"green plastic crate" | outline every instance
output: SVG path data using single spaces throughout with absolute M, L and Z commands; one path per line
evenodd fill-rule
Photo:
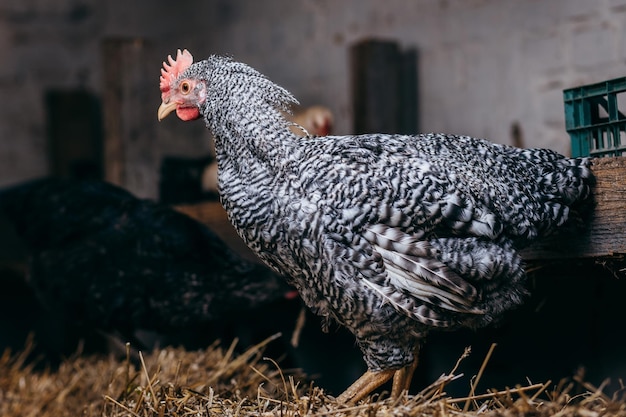
M 570 136 L 572 148 L 572 156 L 626 156 L 626 77 L 623 77 L 594 84 L 563 90 L 566 129 Z

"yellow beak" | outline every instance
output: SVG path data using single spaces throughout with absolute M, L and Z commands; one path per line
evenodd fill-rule
M 158 109 L 158 119 L 159 121 L 163 120 L 166 116 L 176 109 L 177 105 L 178 104 L 174 101 L 170 101 L 169 103 L 162 102 Z

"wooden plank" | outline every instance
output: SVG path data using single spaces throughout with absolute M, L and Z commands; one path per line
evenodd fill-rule
M 366 40 L 353 45 L 350 50 L 351 62 L 352 97 L 354 120 L 354 134 L 377 132 L 388 133 L 414 134 L 418 131 L 417 120 L 418 111 L 417 94 L 417 50 L 401 51 L 397 42 L 380 40 Z
M 120 41 L 105 40 L 102 47 L 104 67 L 104 84 L 103 101 L 105 138 L 103 146 L 104 150 L 104 177 L 107 181 L 117 185 L 123 186 L 125 177 L 124 168 L 125 159 L 124 152 L 124 142 L 122 130 L 122 117 L 119 111 L 122 107 L 123 97 L 122 75 L 123 71 L 123 51 Z
M 399 48 L 397 42 L 373 40 L 368 40 L 352 45 L 351 52 L 352 89 L 354 120 L 354 133 L 358 134 L 375 132 L 398 133 L 398 94 L 399 90 L 398 79 L 398 56 Z
M 593 193 L 595 205 L 592 215 L 584 223 L 572 222 L 554 235 L 536 242 L 531 246 L 522 251 L 522 257 L 528 261 L 552 260 L 582 258 L 609 258 L 622 259 L 626 253 L 626 157 L 594 158 L 592 168 L 597 180 Z M 218 202 L 210 202 L 175 207 L 179 210 L 208 225 L 233 248 L 247 256 L 255 257 L 241 240 L 228 221 L 226 214 Z
M 403 134 L 415 134 L 419 132 L 419 122 L 418 118 L 419 114 L 418 89 L 418 53 L 416 49 L 408 49 L 400 53 L 399 59 L 400 63 L 399 68 L 399 85 L 400 89 L 399 93 L 398 126 L 398 133 Z
M 591 217 L 582 224 L 571 224 L 564 228 L 554 235 L 536 242 L 521 253 L 525 260 L 620 257 L 626 253 L 626 158 L 622 157 L 594 158 L 592 168 L 597 180 L 593 195 L 595 205 Z
M 101 106 L 97 96 L 87 91 L 78 88 L 77 90 L 51 90 L 46 92 L 45 99 L 47 114 L 48 146 L 50 157 L 51 173 L 56 176 L 83 179 L 102 179 L 102 133 Z
M 104 163 L 105 179 L 109 182 L 123 187 L 140 196 L 153 195 L 146 190 L 157 188 L 153 171 L 154 161 L 153 146 L 155 121 L 154 112 L 148 104 L 154 99 L 154 70 L 153 63 L 150 59 L 150 44 L 141 38 L 112 38 L 104 40 L 102 44 L 104 83 L 103 97 L 104 127 Z

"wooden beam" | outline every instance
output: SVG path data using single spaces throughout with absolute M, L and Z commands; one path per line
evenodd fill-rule
M 624 258 L 626 254 L 626 157 L 594 158 L 592 168 L 597 180 L 593 193 L 595 204 L 593 212 L 585 222 L 573 222 L 553 235 L 538 241 L 522 251 L 522 257 L 528 261 L 533 261 L 584 258 Z M 209 202 L 176 207 L 177 209 L 208 225 L 233 248 L 249 257 L 251 253 L 229 223 L 226 214 L 218 202 Z
M 120 115 L 120 111 L 123 101 L 122 92 L 123 88 L 121 82 L 122 78 L 123 52 L 119 42 L 109 41 L 104 41 L 103 46 L 104 78 L 105 89 L 103 94 L 105 139 L 104 140 L 104 177 L 107 181 L 117 185 L 123 186 L 125 177 L 124 168 L 125 157 L 124 152 L 124 141 L 122 131 L 122 119 Z
M 364 40 L 350 47 L 353 110 L 354 120 L 354 133 L 369 133 L 373 132 L 388 133 L 415 134 L 418 130 L 418 106 L 417 51 L 413 49 L 402 51 L 398 42 L 383 40 Z
M 589 258 L 620 257 L 626 253 L 626 157 L 612 157 L 608 158 L 594 158 L 592 168 L 596 178 L 596 185 L 593 192 L 594 204 L 593 214 L 582 224 L 571 224 L 561 230 L 554 235 L 543 239 L 522 251 L 522 256 L 527 260 Z
M 134 193 L 146 194 L 146 183 L 153 183 L 152 178 L 146 178 L 145 172 L 146 166 L 150 166 L 152 158 L 151 147 L 145 144 L 153 144 L 155 119 L 154 112 L 148 105 L 154 98 L 153 62 L 149 58 L 150 44 L 141 38 L 107 38 L 102 43 L 102 54 L 104 79 L 103 102 L 104 124 L 104 166 L 105 180 L 128 189 Z

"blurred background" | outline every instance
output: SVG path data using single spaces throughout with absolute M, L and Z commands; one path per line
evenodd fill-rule
M 125 133 L 124 184 L 138 196 L 157 197 L 159 166 L 164 155 L 196 156 L 209 150 L 209 134 L 201 123 L 184 124 L 168 118 L 157 128 L 156 109 L 160 103 L 158 85 L 161 62 L 178 48 L 188 48 L 198 60 L 212 54 L 227 54 L 252 66 L 292 92 L 303 105 L 320 104 L 330 108 L 335 118 L 335 134 L 353 133 L 351 47 L 364 40 L 377 39 L 395 42 L 401 50 L 415 50 L 419 130 L 467 134 L 502 143 L 512 143 L 511 130 L 515 123 L 521 128 L 525 147 L 544 146 L 569 154 L 569 139 L 564 129 L 562 89 L 622 76 L 626 59 L 626 2 L 618 0 L 579 1 L 575 0 L 450 0 L 378 1 L 271 0 L 262 2 L 214 0 L 153 1 L 148 4 L 133 1 L 47 0 L 6 0 L 0 6 L 0 96 L 0 186 L 54 172 L 71 151 L 64 149 L 54 130 L 64 129 L 67 135 L 91 134 L 69 148 L 85 157 L 84 164 L 73 171 L 90 170 L 88 157 L 100 162 L 106 132 L 102 131 L 107 93 L 122 96 L 125 107 L 116 109 L 128 124 L 117 128 Z M 63 117 L 62 127 L 56 124 L 57 117 Z
M 273 0 L 259 1 L 225 0 L 138 1 L 126 0 L 4 0 L 0 10 L 0 188 L 44 176 L 107 180 L 140 197 L 174 204 L 194 202 L 204 197 L 193 191 L 185 192 L 183 184 L 193 187 L 211 154 L 211 138 L 203 123 L 182 123 L 174 116 L 157 123 L 156 111 L 160 103 L 159 80 L 161 62 L 180 48 L 187 48 L 198 60 L 213 54 L 227 54 L 250 65 L 293 93 L 304 107 L 319 105 L 331 110 L 333 134 L 347 134 L 378 130 L 407 133 L 432 131 L 469 135 L 523 147 L 545 147 L 570 155 L 570 140 L 564 126 L 563 89 L 626 75 L 626 0 L 385 0 Z M 491 342 L 499 343 L 484 384 L 505 385 L 570 376 L 582 365 L 595 384 L 610 375 L 615 382 L 624 372 L 623 307 L 624 284 L 597 265 L 546 266 L 529 284 L 537 290 L 524 308 L 510 315 L 501 327 L 476 333 L 433 335 L 426 344 L 418 373 L 423 384 L 450 370 L 467 345 L 475 347 L 465 372 L 475 374 Z M 321 376 L 330 389 L 342 390 L 362 369 L 361 358 L 350 336 L 333 329 L 329 337 L 320 333 L 319 324 L 311 316 L 299 348 L 291 353 L 291 363 Z M 35 327 L 30 296 L 14 269 L 0 277 L 0 312 L 1 348 L 22 346 L 26 334 Z M 12 261 L 27 256 L 5 223 L 0 244 L 0 259 Z M 286 332 L 295 321 L 299 310 L 290 306 Z M 376 77 L 383 77 L 392 88 L 375 88 Z M 337 375 L 337 357 L 348 375 Z M 314 362 L 313 356 L 326 358 L 327 367 Z M 173 188 L 183 195 L 167 194 Z

